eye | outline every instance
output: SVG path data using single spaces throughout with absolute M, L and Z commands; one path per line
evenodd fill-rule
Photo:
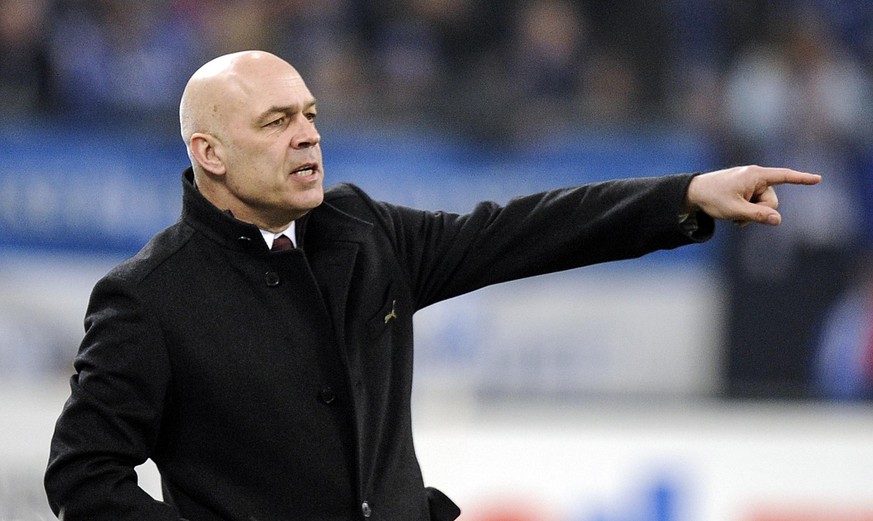
M 285 117 L 283 116 L 271 121 L 265 125 L 263 126 L 268 127 L 275 127 L 282 126 L 285 122 Z
M 315 112 L 307 112 L 305 115 L 306 119 L 310 122 L 314 123 L 316 121 L 317 115 Z

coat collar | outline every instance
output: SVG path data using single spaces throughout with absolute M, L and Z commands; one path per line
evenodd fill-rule
M 236 219 L 229 210 L 222 211 L 205 198 L 195 186 L 193 172 L 190 167 L 182 173 L 183 194 L 182 219 L 213 240 L 228 248 L 240 251 L 267 251 L 267 247 L 257 226 Z M 372 227 L 372 224 L 343 212 L 329 203 L 325 202 L 297 221 L 297 232 L 298 244 L 304 247 L 313 242 L 320 244 L 337 241 L 342 242 L 362 243 Z M 330 197 L 329 189 L 324 196 L 327 201 Z M 318 237 L 306 237 L 312 233 Z

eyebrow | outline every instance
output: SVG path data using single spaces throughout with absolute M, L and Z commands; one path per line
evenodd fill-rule
M 291 114 L 309 109 L 314 107 L 318 104 L 316 98 L 312 98 L 303 104 L 302 109 L 298 104 L 284 105 L 285 106 L 274 105 L 262 112 L 256 119 L 256 121 L 261 122 L 269 118 L 270 115 L 279 113 L 286 114 Z

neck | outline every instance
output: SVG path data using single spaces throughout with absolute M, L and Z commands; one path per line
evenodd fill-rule
M 220 210 L 230 212 L 235 219 L 255 226 L 262 230 L 277 233 L 286 229 L 295 221 L 307 213 L 307 211 L 291 211 L 257 212 L 234 197 L 220 184 L 200 173 L 195 170 L 194 181 L 194 186 L 204 198 Z

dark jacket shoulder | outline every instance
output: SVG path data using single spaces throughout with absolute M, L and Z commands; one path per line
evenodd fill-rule
M 133 284 L 138 284 L 181 250 L 190 240 L 194 232 L 191 227 L 180 221 L 158 233 L 154 236 L 133 256 L 117 265 L 104 278 L 116 278 L 125 280 Z

